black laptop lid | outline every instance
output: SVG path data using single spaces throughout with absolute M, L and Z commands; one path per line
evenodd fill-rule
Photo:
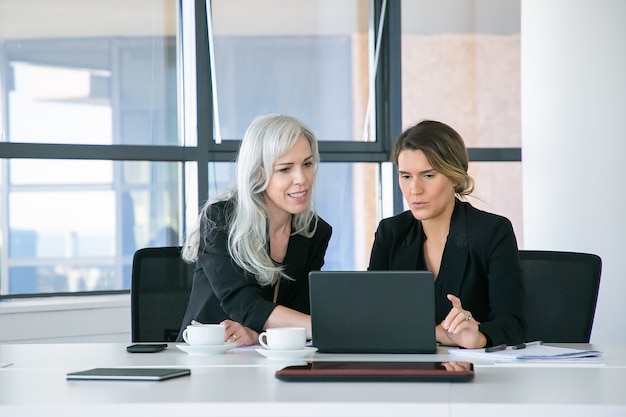
M 313 345 L 321 352 L 332 353 L 432 353 L 436 351 L 435 327 L 434 276 L 430 271 L 314 271 L 309 274 L 309 281 Z

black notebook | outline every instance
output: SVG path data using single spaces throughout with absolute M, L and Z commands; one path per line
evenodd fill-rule
M 129 380 L 152 381 L 159 381 L 183 376 L 190 375 L 190 369 L 182 368 L 94 368 L 89 370 L 67 373 L 67 380 Z

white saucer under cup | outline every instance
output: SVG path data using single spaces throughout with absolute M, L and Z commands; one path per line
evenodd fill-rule
M 237 345 L 234 343 L 223 343 L 223 344 L 208 346 L 199 345 L 177 344 L 176 347 L 184 352 L 190 355 L 218 355 L 222 354 L 231 349 Z
M 279 360 L 283 361 L 288 360 L 294 360 L 303 359 L 310 355 L 314 354 L 318 349 L 315 347 L 304 347 L 303 349 L 291 350 L 273 350 L 262 348 L 255 350 L 260 354 L 271 360 Z
M 258 339 L 260 344 L 265 348 L 270 350 L 287 351 L 300 350 L 304 349 L 306 342 L 306 331 L 304 327 L 283 327 L 281 328 L 270 328 L 260 334 Z

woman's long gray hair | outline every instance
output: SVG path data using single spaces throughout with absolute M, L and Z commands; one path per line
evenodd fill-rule
M 199 257 L 200 239 L 205 239 L 215 225 L 208 219 L 207 214 L 212 204 L 218 201 L 233 200 L 234 208 L 231 218 L 227 219 L 228 229 L 228 246 L 230 254 L 237 264 L 247 272 L 255 276 L 259 285 L 272 285 L 282 276 L 289 278 L 283 273 L 283 268 L 274 264 L 268 252 L 268 214 L 264 193 L 271 179 L 274 162 L 292 148 L 302 135 L 309 141 L 316 170 L 319 162 L 319 154 L 317 140 L 313 132 L 298 119 L 288 116 L 276 114 L 257 117 L 249 126 L 243 137 L 236 161 L 237 169 L 235 186 L 205 203 L 199 215 L 198 227 L 189 234 L 183 248 L 182 256 L 186 262 L 195 262 Z M 317 219 L 314 207 L 315 181 L 311 190 L 310 202 L 307 210 L 292 217 L 292 234 L 300 234 L 310 238 L 315 232 Z M 309 227 L 314 219 L 314 227 Z M 206 240 L 205 245 L 211 245 Z

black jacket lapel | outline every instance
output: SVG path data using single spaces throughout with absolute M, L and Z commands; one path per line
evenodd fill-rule
M 469 252 L 467 238 L 466 215 L 463 205 L 457 200 L 455 200 L 455 206 L 451 221 L 448 237 L 443 254 L 442 265 L 438 279 L 442 280 L 444 292 L 459 296 L 461 291 L 466 268 L 468 262 Z

